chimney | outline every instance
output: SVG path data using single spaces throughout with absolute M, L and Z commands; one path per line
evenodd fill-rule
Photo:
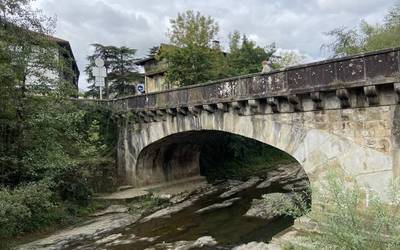
M 220 42 L 217 40 L 213 40 L 212 43 L 212 48 L 215 49 L 220 50 Z

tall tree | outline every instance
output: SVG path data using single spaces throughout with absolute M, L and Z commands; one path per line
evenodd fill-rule
M 178 15 L 175 19 L 171 19 L 170 22 L 171 27 L 167 33 L 171 43 L 176 46 L 180 47 L 184 47 L 192 45 L 202 47 L 210 47 L 212 40 L 214 40 L 219 30 L 219 25 L 212 17 L 203 15 L 199 12 L 195 12 L 191 10 L 189 10 L 184 13 L 178 13 Z
M 94 77 L 92 73 L 92 70 L 95 65 L 94 62 L 96 58 L 102 58 L 104 61 L 107 74 L 106 81 L 106 97 L 108 100 L 110 92 L 116 96 L 120 96 L 132 94 L 134 90 L 131 83 L 143 81 L 143 76 L 138 72 L 138 68 L 135 64 L 136 59 L 135 55 L 137 50 L 135 49 L 126 47 L 106 46 L 99 44 L 91 44 L 94 48 L 94 53 L 88 57 L 89 64 L 86 66 L 85 71 L 88 76 L 88 82 L 93 83 L 89 88 L 90 89 L 85 95 L 98 96 L 98 87 L 94 86 Z
M 47 104 L 49 100 L 59 101 L 61 97 L 69 96 L 72 92 L 70 80 L 59 76 L 65 73 L 65 63 L 59 56 L 59 47 L 50 35 L 54 28 L 54 19 L 46 17 L 39 12 L 31 8 L 31 0 L 3 0 L 0 4 L 0 80 L 1 84 L 0 91 L 0 182 L 5 183 L 17 183 L 32 171 L 29 162 L 33 152 L 40 152 L 40 136 L 37 131 L 48 127 L 36 126 L 38 120 L 36 116 L 38 107 Z
M 224 55 L 219 49 L 210 47 L 218 32 L 219 27 L 217 22 L 211 16 L 204 16 L 200 13 L 189 10 L 184 13 L 179 13 L 176 19 L 170 19 L 171 27 L 167 33 L 172 46 L 167 46 L 163 47 L 157 57 L 158 60 L 166 60 L 168 63 L 168 68 L 166 74 L 167 81 L 173 84 L 182 86 L 185 85 L 190 85 L 218 78 L 221 74 L 220 66 L 224 64 L 217 63 L 222 61 Z
M 276 50 L 274 43 L 264 48 L 257 46 L 255 42 L 248 39 L 245 34 L 241 35 L 238 31 L 236 31 L 230 35 L 230 40 L 229 44 L 230 48 L 230 53 L 228 54 L 229 74 L 232 76 L 261 72 L 262 66 L 262 62 L 266 61 L 271 59 Z

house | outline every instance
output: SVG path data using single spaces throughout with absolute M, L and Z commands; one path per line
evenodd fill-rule
M 78 90 L 78 84 L 80 72 L 75 58 L 71 47 L 69 41 L 64 40 L 56 37 L 51 36 L 50 39 L 56 43 L 60 47 L 59 54 L 58 52 L 59 57 L 65 59 L 65 61 L 70 62 L 67 66 L 72 73 L 72 78 L 70 79 L 72 86 Z M 64 77 L 66 77 L 65 74 Z
M 158 47 L 151 48 L 151 54 L 144 58 L 135 62 L 135 64 L 144 68 L 145 82 L 145 92 L 148 93 L 166 90 L 179 87 L 179 83 L 170 83 L 165 80 L 165 74 L 168 68 L 168 63 L 165 59 L 157 60 L 157 56 L 160 51 L 169 47 L 171 47 L 174 45 L 166 44 L 162 44 Z M 228 53 L 221 51 L 220 42 L 215 39 L 212 43 L 212 48 L 210 49 L 215 49 L 222 52 L 225 57 Z
M 53 42 L 57 45 L 54 51 L 55 56 L 60 62 L 61 60 L 66 63 L 61 65 L 64 67 L 61 69 L 61 73 L 52 71 L 50 69 L 46 69 L 42 74 L 51 79 L 59 79 L 60 76 L 66 80 L 70 81 L 72 88 L 78 90 L 78 83 L 80 72 L 78 67 L 72 50 L 69 42 L 65 40 L 53 36 L 43 35 L 51 41 L 49 42 Z M 28 74 L 25 81 L 27 85 L 34 85 L 37 80 L 36 76 Z
M 160 46 L 153 49 L 151 54 L 144 58 L 135 62 L 135 64 L 144 68 L 145 84 L 145 92 L 147 93 L 160 91 L 168 89 L 175 87 L 171 85 L 165 81 L 165 73 L 168 67 L 168 62 L 164 59 L 160 61 L 156 59 L 157 55 L 163 47 L 172 46 L 167 44 L 161 44 Z

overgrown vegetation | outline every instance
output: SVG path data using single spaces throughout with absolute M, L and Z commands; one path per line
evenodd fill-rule
M 57 55 L 66 52 L 56 44 L 50 35 L 54 25 L 53 20 L 30 8 L 31 1 L 21 0 L 5 0 L 0 3 L 0 184 L 0 242 L 6 237 L 36 230 L 52 223 L 65 221 L 85 210 L 90 204 L 92 193 L 97 187 L 90 183 L 95 183 L 99 173 L 97 166 L 99 161 L 109 169 L 114 167 L 116 123 L 111 119 L 111 113 L 96 105 L 85 105 L 69 101 L 69 96 L 76 96 L 77 90 L 73 84 L 70 60 Z M 110 187 L 114 181 L 110 180 Z
M 316 223 L 318 232 L 312 232 L 308 233 L 300 240 L 300 244 L 291 244 L 288 249 L 396 249 L 400 249 L 400 218 L 399 214 L 400 208 L 400 187 L 398 182 L 393 182 L 387 190 L 388 197 L 383 201 L 378 194 L 356 184 L 354 180 L 335 171 L 330 171 L 320 187 L 313 187 L 313 199 L 314 205 L 310 211 L 303 199 L 298 195 L 297 207 L 292 207 L 288 206 L 281 211 L 282 214 L 288 214 L 294 216 L 300 216 L 304 214 L 304 211 L 309 211 L 307 216 Z
M 296 160 L 286 153 L 278 149 L 255 140 L 232 134 L 222 133 L 217 132 L 207 138 L 203 144 L 201 151 L 200 160 L 202 175 L 206 176 L 210 180 L 231 178 L 236 179 L 245 179 L 251 176 L 258 176 L 262 177 L 267 175 L 268 171 L 280 165 L 289 164 L 297 164 Z
M 387 48 L 397 47 L 400 46 L 400 2 L 397 0 L 397 4 L 388 11 L 384 18 L 384 24 L 371 24 L 365 21 L 361 21 L 358 27 L 350 27 L 352 28 L 341 27 L 334 29 L 326 34 L 332 37 L 332 42 L 324 45 L 323 48 L 326 48 L 333 52 L 333 57 L 338 57 Z

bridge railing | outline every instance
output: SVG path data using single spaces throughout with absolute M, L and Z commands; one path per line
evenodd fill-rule
M 343 88 L 350 88 L 362 86 L 385 84 L 399 81 L 400 71 L 400 48 L 394 48 L 369 53 L 317 62 L 308 64 L 300 65 L 266 73 L 262 73 L 242 76 L 174 89 L 137 96 L 126 97 L 112 101 L 115 108 L 120 111 L 137 110 L 150 110 L 192 106 L 255 99 L 269 97 L 286 96 L 296 94 L 308 93 L 318 91 L 328 91 Z

